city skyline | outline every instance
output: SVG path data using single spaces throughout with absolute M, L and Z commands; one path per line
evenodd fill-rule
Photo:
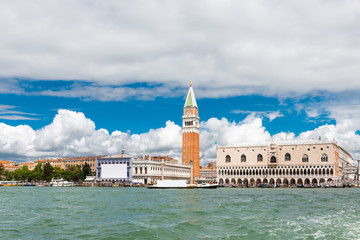
M 88 4 L 79 1 L 63 4 L 59 1 L 43 4 L 40 12 L 35 2 L 22 2 L 4 1 L 0 16 L 0 52 L 0 122 L 0 160 L 28 161 L 43 157 L 71 157 L 119 153 L 123 149 L 132 154 L 161 154 L 181 159 L 181 115 L 189 81 L 193 82 L 199 108 L 200 124 L 200 158 L 203 165 L 216 159 L 216 144 L 258 143 L 273 140 L 310 140 L 315 139 L 336 140 L 357 159 L 360 159 L 360 102 L 359 67 L 360 59 L 357 24 L 359 20 L 360 3 L 356 1 L 339 2 L 315 1 L 311 4 L 302 2 L 273 3 L 233 2 L 219 3 L 211 1 L 164 3 L 158 1 L 146 2 L 124 2 L 110 1 Z

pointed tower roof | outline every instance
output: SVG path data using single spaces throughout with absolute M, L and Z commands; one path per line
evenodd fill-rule
M 197 107 L 197 105 L 195 95 L 192 87 L 192 83 L 190 80 L 190 85 L 189 90 L 187 95 L 186 100 L 184 107 Z

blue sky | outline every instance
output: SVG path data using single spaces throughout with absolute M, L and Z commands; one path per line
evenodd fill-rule
M 170 97 L 172 96 L 157 97 L 153 99 L 143 100 L 131 98 L 120 101 L 100 101 L 96 99 L 89 99 L 78 97 L 39 96 L 33 93 L 46 90 L 60 91 L 78 83 L 71 81 L 33 81 L 21 79 L 18 83 L 23 89 L 24 94 L 0 94 L 1 105 L 9 105 L 8 110 L 17 111 L 13 113 L 0 112 L 0 118 L 2 122 L 14 126 L 22 124 L 28 125 L 37 130 L 51 123 L 58 109 L 65 109 L 82 112 L 96 123 L 96 128 L 104 128 L 111 132 L 117 130 L 139 134 L 149 130 L 162 127 L 168 119 L 181 126 L 182 111 L 188 89 L 186 87 L 182 88 L 183 96 Z M 198 99 L 201 121 L 206 121 L 211 118 L 220 118 L 224 117 L 231 121 L 239 122 L 245 119 L 249 114 L 254 113 L 262 117 L 264 126 L 272 135 L 282 131 L 298 134 L 304 131 L 313 129 L 326 123 L 334 123 L 335 119 L 330 119 L 326 115 L 313 118 L 308 117 L 304 109 L 297 109 L 297 104 L 306 104 L 310 102 L 317 104 L 322 100 L 318 97 L 314 98 L 305 95 L 302 99 L 281 99 L 253 94 L 248 96 L 241 96 L 225 98 L 202 98 Z M 144 85 L 151 91 L 156 91 L 158 86 L 146 86 L 146 84 L 133 84 L 131 88 L 137 88 Z M 279 116 L 273 120 L 266 117 L 265 115 L 272 112 L 278 112 Z
M 216 159 L 215 144 L 223 145 L 269 141 L 321 139 L 331 141 L 335 140 L 356 158 L 360 158 L 360 45 L 359 41 L 360 3 L 354 0 L 345 2 L 317 0 L 310 3 L 302 1 L 272 2 L 240 1 L 178 1 L 174 2 L 152 1 L 121 1 L 109 0 L 98 2 L 73 1 L 64 3 L 60 1 L 43 2 L 39 8 L 38 1 L 9 1 L 5 0 L 0 11 L 0 134 L 0 159 L 20 162 L 44 157 L 77 156 L 118 153 L 123 148 L 133 155 L 144 153 L 168 155 L 181 159 L 181 125 L 182 109 L 189 85 L 192 80 L 199 108 L 201 121 L 201 163 L 205 164 Z

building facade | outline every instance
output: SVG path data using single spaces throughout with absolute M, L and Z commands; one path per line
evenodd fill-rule
M 71 166 L 75 166 L 79 165 L 80 167 L 84 166 L 86 162 L 90 167 L 90 171 L 92 172 L 96 172 L 96 159 L 100 157 L 101 156 L 97 156 L 95 157 L 84 157 L 64 158 L 59 158 L 41 159 L 35 160 L 35 164 L 36 166 L 39 162 L 43 165 L 46 163 L 51 163 L 49 164 L 53 167 L 59 167 L 62 169 L 66 169 L 70 167 Z
M 11 161 L 0 160 L 0 164 L 3 165 L 5 171 L 14 172 L 17 168 L 18 170 L 18 166 L 16 166 L 15 162 Z
M 127 154 L 123 151 L 121 154 L 112 156 L 101 157 L 96 159 L 96 181 L 122 182 L 132 182 L 132 166 L 133 158 Z
M 190 81 L 190 85 L 183 110 L 183 114 L 182 121 L 183 122 L 182 129 L 183 130 L 182 137 L 182 164 L 188 165 L 192 164 L 193 168 L 193 176 L 196 181 L 200 175 L 200 163 L 199 140 L 199 122 L 198 109 L 194 92 Z
M 26 162 L 18 164 L 18 168 L 20 169 L 24 166 L 27 166 L 30 171 L 33 171 L 34 170 L 36 165 L 35 162 Z
M 199 181 L 208 183 L 212 183 L 216 181 L 217 179 L 217 172 L 216 168 L 212 162 L 207 165 L 209 166 L 200 166 L 200 174 Z
M 217 179 L 220 184 L 255 185 L 263 184 L 282 185 L 286 186 L 299 184 L 304 185 L 318 185 L 325 182 L 330 182 L 344 179 L 344 168 L 353 164 L 352 156 L 335 142 L 309 141 L 306 142 L 289 142 L 252 145 L 226 146 L 217 146 Z
M 171 158 L 165 157 L 144 157 L 140 158 L 133 158 L 133 166 L 132 170 L 133 182 L 145 184 L 153 184 L 160 180 L 185 180 L 190 181 L 191 175 L 191 167 L 188 165 L 179 164 L 177 160 Z

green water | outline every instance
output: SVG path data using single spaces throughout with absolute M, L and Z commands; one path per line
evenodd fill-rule
M 187 190 L 132 188 L 61 188 L 39 187 L 0 187 L 0 239 L 360 239 L 360 189 L 226 189 L 222 188 L 213 190 L 205 189 L 191 189 Z

